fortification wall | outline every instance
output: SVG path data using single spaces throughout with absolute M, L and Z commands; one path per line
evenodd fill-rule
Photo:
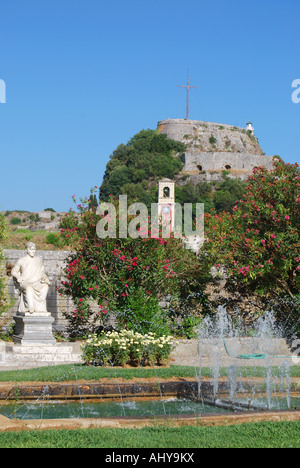
M 158 129 L 168 137 L 186 144 L 187 149 L 183 157 L 183 161 L 185 165 L 182 172 L 187 172 L 191 174 L 199 173 L 203 171 L 210 172 L 221 172 L 227 169 L 231 170 L 233 177 L 245 178 L 255 167 L 264 166 L 271 170 L 273 162 L 271 157 L 265 155 L 257 139 L 253 133 L 245 128 L 237 127 L 230 125 L 200 121 L 177 119 L 170 119 L 158 122 Z
M 240 173 L 241 178 L 245 174 L 245 178 L 255 167 L 264 166 L 270 170 L 272 169 L 273 159 L 265 155 L 254 155 L 249 153 L 219 152 L 187 152 L 184 157 L 185 166 L 183 171 L 191 173 L 194 172 L 208 171 L 215 172 L 226 170 L 232 170 Z

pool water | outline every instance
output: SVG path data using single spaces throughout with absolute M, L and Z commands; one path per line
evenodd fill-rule
M 198 416 L 210 413 L 223 413 L 235 411 L 247 411 L 249 400 L 244 399 L 236 400 L 234 408 L 229 401 L 220 400 L 216 400 L 216 405 L 193 401 L 186 399 L 180 399 L 174 398 L 156 400 L 132 399 L 115 400 L 109 399 L 96 400 L 91 401 L 87 400 L 75 401 L 58 400 L 53 401 L 45 400 L 37 400 L 33 402 L 23 401 L 17 401 L 14 403 L 7 403 L 0 405 L 0 414 L 11 419 L 16 418 L 24 420 L 37 419 L 99 418 L 146 417 L 182 415 Z M 274 398 L 270 409 L 274 411 L 292 409 L 300 409 L 300 397 L 290 397 L 289 405 L 286 398 Z M 267 410 L 267 405 L 266 399 L 260 399 L 256 398 L 251 401 L 250 407 L 252 411 Z
M 11 419 L 15 418 L 27 420 L 30 419 L 53 419 L 76 418 L 98 418 L 121 417 L 149 417 L 153 416 L 192 415 L 200 415 L 203 413 L 223 413 L 227 410 L 213 406 L 195 402 L 189 400 L 173 398 L 165 400 L 146 400 L 131 399 L 120 401 L 105 400 L 95 401 L 46 401 L 24 402 L 20 401 L 14 404 L 3 404 L 0 408 L 0 414 Z

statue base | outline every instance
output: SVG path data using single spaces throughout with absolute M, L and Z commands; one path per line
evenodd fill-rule
M 52 328 L 54 320 L 50 313 L 44 313 L 39 315 L 29 314 L 18 314 L 13 317 L 15 324 L 15 333 L 13 337 L 14 344 L 28 345 L 39 344 L 46 344 L 52 345 L 57 343 L 53 336 L 52 332 Z

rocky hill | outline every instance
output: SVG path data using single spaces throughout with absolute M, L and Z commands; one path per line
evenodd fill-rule
M 7 224 L 10 229 L 15 231 L 20 230 L 29 230 L 33 232 L 43 230 L 50 232 L 54 232 L 58 230 L 62 219 L 65 213 L 58 213 L 52 210 L 47 211 L 33 212 L 23 211 L 17 210 L 15 211 L 6 211 L 1 213 L 5 218 Z

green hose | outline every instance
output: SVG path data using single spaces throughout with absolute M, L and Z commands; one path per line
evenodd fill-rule
M 223 340 L 225 348 L 226 351 L 229 356 L 232 357 L 239 359 L 247 360 L 256 359 L 265 359 L 268 357 L 286 359 L 291 359 L 295 357 L 296 356 L 288 356 L 272 355 L 260 354 L 256 353 L 252 354 L 248 354 L 234 355 L 229 352 L 229 351 L 225 340 L 223 336 Z

